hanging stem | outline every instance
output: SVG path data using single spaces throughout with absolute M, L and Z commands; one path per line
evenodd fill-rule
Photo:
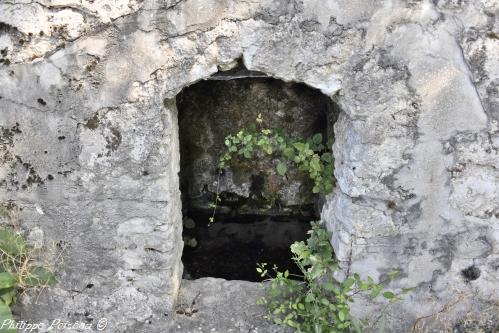
M 217 180 L 216 195 L 215 202 L 211 205 L 213 205 L 213 210 L 212 215 L 209 219 L 209 227 L 213 222 L 214 224 L 214 220 L 216 213 L 217 207 L 220 200 L 219 194 L 220 182 L 220 178 L 222 173 L 222 169 L 220 168 L 219 168 Z

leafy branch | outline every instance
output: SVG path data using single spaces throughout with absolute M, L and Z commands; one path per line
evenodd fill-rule
M 314 183 L 312 190 L 313 193 L 318 193 L 327 194 L 331 193 L 335 185 L 334 170 L 334 159 L 332 153 L 323 142 L 324 140 L 322 134 L 318 133 L 306 139 L 301 139 L 291 138 L 283 134 L 281 129 L 270 129 L 262 126 L 263 119 L 259 114 L 256 120 L 257 124 L 253 124 L 249 129 L 243 129 L 236 133 L 226 136 L 224 142 L 226 150 L 219 159 L 218 165 L 219 169 L 215 202 L 211 206 L 214 212 L 210 218 L 210 223 L 214 222 L 217 207 L 220 201 L 218 184 L 220 180 L 221 170 L 227 167 L 234 158 L 239 158 L 252 159 L 257 152 L 278 157 L 279 161 L 276 167 L 277 174 L 284 177 L 287 175 L 289 169 L 293 167 L 300 171 L 308 173 L 309 177 Z
M 398 301 L 401 296 L 384 289 L 384 284 L 395 277 L 398 271 L 394 271 L 388 274 L 388 279 L 377 283 L 370 277 L 363 281 L 358 273 L 348 277 L 342 282 L 336 281 L 333 276 L 340 269 L 330 242 L 331 235 L 320 222 L 313 222 L 307 241 L 297 242 L 291 245 L 292 258 L 302 274 L 292 274 L 287 271 L 281 272 L 275 265 L 270 271 L 265 263 L 257 265 L 257 273 L 271 282 L 267 296 L 259 300 L 259 304 L 264 304 L 267 308 L 267 318 L 278 324 L 292 327 L 299 333 L 348 333 L 354 331 L 360 333 L 366 324 L 352 317 L 349 307 L 357 293 L 366 293 L 373 299 L 382 296 L 390 302 Z M 219 159 L 219 168 L 216 198 L 212 205 L 213 214 L 210 218 L 210 223 L 214 222 L 217 206 L 221 200 L 219 196 L 219 183 L 223 168 L 228 167 L 233 158 L 253 159 L 256 152 L 279 157 L 279 162 L 276 167 L 277 175 L 286 176 L 289 169 L 293 167 L 308 174 L 314 185 L 311 192 L 326 194 L 330 193 L 335 185 L 333 156 L 323 141 L 322 134 L 316 134 L 305 140 L 286 137 L 280 130 L 263 127 L 261 115 L 257 119 L 257 124 L 226 137 L 225 142 L 226 150 Z M 384 328 L 384 319 L 382 312 L 373 325 L 379 325 L 381 333 Z M 402 291 L 407 293 L 410 289 Z
M 267 318 L 271 319 L 274 323 L 291 327 L 302 333 L 317 332 L 349 332 L 354 329 L 360 332 L 361 323 L 351 316 L 349 303 L 353 302 L 353 296 L 359 293 L 368 293 L 372 299 L 376 298 L 381 295 L 391 302 L 399 300 L 400 296 L 390 291 L 384 290 L 384 283 L 394 278 L 399 271 L 394 271 L 389 274 L 387 280 L 376 284 L 370 276 L 364 281 L 357 273 L 340 283 L 334 280 L 332 276 L 339 268 L 337 263 L 333 256 L 333 251 L 330 241 L 330 233 L 318 222 L 312 222 L 312 228 L 309 232 L 309 238 L 304 242 L 296 242 L 291 246 L 292 258 L 302 273 L 297 275 L 291 274 L 287 271 L 281 273 L 275 265 L 270 274 L 266 264 L 259 264 L 257 270 L 263 278 L 268 278 L 271 282 L 267 297 L 260 299 L 258 303 L 266 305 L 268 311 Z M 300 280 L 294 280 L 290 277 L 300 278 Z

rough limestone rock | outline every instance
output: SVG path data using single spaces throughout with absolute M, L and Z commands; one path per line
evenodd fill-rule
M 292 331 L 280 326 L 274 325 L 264 318 L 265 314 L 265 307 L 257 305 L 257 301 L 265 295 L 265 291 L 268 286 L 244 281 L 227 281 L 223 279 L 207 278 L 203 278 L 195 280 L 183 280 L 175 310 L 167 325 L 156 327 L 158 332 L 193 333 L 240 333 L 284 333 Z
M 178 124 L 175 96 L 185 87 L 235 65 L 240 58 L 248 69 L 283 80 L 303 83 L 320 90 L 342 108 L 335 128 L 336 192 L 328 197 L 321 215 L 333 233 L 332 242 L 344 273 L 355 272 L 381 279 L 393 268 L 402 269 L 392 288 L 415 288 L 395 307 L 390 307 L 386 325 L 389 332 L 407 332 L 416 321 L 437 327 L 444 312 L 448 328 L 464 313 L 472 314 L 499 301 L 499 154 L 499 4 L 497 0 L 419 0 L 377 1 L 355 0 L 249 0 L 183 0 L 27 1 L 0 1 L 0 201 L 10 201 L 21 209 L 19 226 L 45 247 L 45 260 L 57 261 L 58 286 L 40 294 L 24 297 L 18 314 L 33 321 L 49 321 L 55 318 L 96 323 L 104 315 L 109 321 L 108 330 L 114 332 L 160 332 L 171 323 L 165 313 L 173 310 L 182 275 L 181 207 L 178 176 L 179 168 Z M 358 315 L 376 310 L 384 305 L 358 301 L 353 308 Z

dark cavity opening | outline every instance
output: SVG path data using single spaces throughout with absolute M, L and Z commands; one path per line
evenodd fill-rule
M 337 117 L 337 109 L 330 99 L 319 92 L 303 84 L 289 83 L 266 77 L 261 73 L 248 71 L 240 67 L 230 71 L 217 74 L 208 80 L 202 81 L 184 89 L 177 97 L 177 105 L 179 112 L 179 122 L 181 165 L 180 179 L 182 199 L 184 249 L 182 259 L 184 266 L 184 278 L 191 279 L 210 277 L 254 281 L 261 281 L 256 271 L 256 264 L 264 262 L 294 273 L 299 272 L 291 257 L 290 246 L 294 241 L 306 240 L 311 221 L 319 219 L 321 204 L 320 196 L 311 194 L 312 185 L 307 175 L 297 170 L 288 171 L 287 177 L 279 176 L 275 170 L 280 156 L 268 156 L 257 154 L 250 160 L 234 159 L 230 168 L 224 169 L 218 182 L 218 158 L 225 150 L 224 137 L 256 123 L 257 116 L 261 113 L 266 128 L 280 128 L 286 133 L 296 137 L 305 138 L 321 132 L 325 142 L 333 138 L 332 126 Z M 218 183 L 221 200 L 213 225 L 208 226 L 217 189 Z

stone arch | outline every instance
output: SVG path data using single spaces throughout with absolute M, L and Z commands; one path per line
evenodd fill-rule
M 338 105 L 337 92 L 341 89 L 338 77 L 330 78 L 325 82 L 319 80 L 314 76 L 316 73 L 304 75 L 303 77 L 297 77 L 287 72 L 276 71 L 273 64 L 260 64 L 257 66 L 252 63 L 251 56 L 247 55 L 244 53 L 234 53 L 232 58 L 226 59 L 207 68 L 203 75 L 187 78 L 183 81 L 174 89 L 169 89 L 163 92 L 165 108 L 170 112 L 172 123 L 178 122 L 178 111 L 175 99 L 183 90 L 202 81 L 207 80 L 216 75 L 229 71 L 240 63 L 250 73 L 259 73 L 268 78 L 287 83 L 303 84 L 322 93 L 326 98 L 330 100 L 336 111 L 337 116 L 341 116 L 342 110 Z M 173 149 L 177 149 L 178 144 L 178 129 L 175 125 L 175 132 L 171 135 L 175 136 Z M 175 170 L 179 170 L 178 157 L 177 155 L 171 168 Z M 327 201 L 325 205 L 330 206 L 333 199 L 332 195 L 325 200 Z M 198 65 L 194 64 L 194 68 Z
M 256 155 L 258 159 L 251 161 L 240 160 L 231 167 L 225 168 L 220 176 L 216 160 L 224 151 L 224 137 L 252 125 L 257 126 L 256 118 L 261 116 L 263 128 L 280 129 L 287 136 L 304 139 L 319 133 L 331 152 L 334 138 L 333 127 L 340 111 L 330 98 L 319 91 L 301 83 L 287 82 L 270 77 L 262 72 L 248 71 L 239 60 L 237 66 L 230 70 L 220 71 L 206 79 L 184 88 L 176 97 L 179 120 L 180 152 L 181 160 L 179 177 L 182 196 L 182 211 L 184 218 L 184 250 L 183 255 L 184 275 L 190 279 L 208 276 L 236 280 L 260 281 L 260 277 L 253 267 L 258 263 L 264 262 L 299 274 L 288 252 L 292 242 L 306 239 L 309 222 L 319 220 L 324 196 L 312 194 L 312 186 L 305 176 L 294 169 L 284 177 L 278 175 L 275 170 L 279 155 L 271 157 Z M 208 221 L 212 216 L 215 192 L 220 194 L 221 200 L 214 219 L 220 222 L 208 227 Z M 190 227 L 186 227 L 185 221 L 189 221 Z M 233 257 L 238 252 L 240 257 Z

